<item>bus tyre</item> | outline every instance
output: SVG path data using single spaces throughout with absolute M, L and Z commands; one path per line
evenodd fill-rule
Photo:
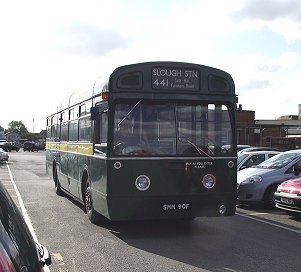
M 92 197 L 90 184 L 88 183 L 86 183 L 85 190 L 84 201 L 85 207 L 85 211 L 87 214 L 89 219 L 92 223 L 96 223 L 97 221 L 97 213 L 94 209 Z
M 55 191 L 57 195 L 61 196 L 63 195 L 63 191 L 62 191 L 58 176 L 56 164 L 54 167 L 53 174 L 53 178 L 55 185 Z

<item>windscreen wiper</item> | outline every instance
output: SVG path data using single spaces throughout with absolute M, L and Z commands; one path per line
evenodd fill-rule
M 132 108 L 131 110 L 130 108 L 130 110 L 121 120 L 117 125 L 119 128 L 120 125 L 131 113 L 138 105 L 141 101 L 140 99 Z
M 200 155 L 206 154 L 205 155 L 213 160 L 215 159 L 211 156 L 210 155 L 195 144 L 187 139 L 184 139 L 197 150 Z

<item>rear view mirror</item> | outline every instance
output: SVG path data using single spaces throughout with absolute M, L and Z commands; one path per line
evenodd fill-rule
M 106 111 L 108 108 L 108 102 L 106 101 L 103 102 L 95 106 L 90 108 L 91 116 L 91 120 L 99 120 L 100 118 L 100 113 Z
M 100 117 L 100 113 L 98 107 L 92 107 L 90 108 L 91 116 L 91 120 L 98 120 Z

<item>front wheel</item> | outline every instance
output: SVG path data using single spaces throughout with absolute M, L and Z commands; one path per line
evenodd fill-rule
M 275 208 L 275 199 L 274 195 L 277 189 L 277 186 L 273 186 L 269 188 L 268 188 L 266 192 L 265 191 L 264 199 L 264 203 L 267 208 Z
M 89 183 L 87 182 L 85 187 L 84 198 L 85 211 L 87 214 L 89 219 L 92 223 L 96 223 L 98 218 L 98 214 L 97 213 L 94 209 L 92 197 L 92 191 Z

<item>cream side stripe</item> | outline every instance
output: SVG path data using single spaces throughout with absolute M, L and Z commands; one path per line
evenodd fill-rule
M 53 150 L 75 153 L 87 155 L 93 155 L 93 144 L 89 143 L 60 143 L 57 142 L 53 143 L 47 143 L 45 148 Z
M 19 191 L 14 180 L 9 166 L 8 163 L 6 163 L 8 170 L 11 182 L 13 185 L 21 210 L 23 214 L 24 219 L 34 240 L 38 242 L 38 240 L 33 227 L 32 225 L 28 214 L 21 196 Z M 43 268 L 45 272 L 51 272 L 46 264 Z

